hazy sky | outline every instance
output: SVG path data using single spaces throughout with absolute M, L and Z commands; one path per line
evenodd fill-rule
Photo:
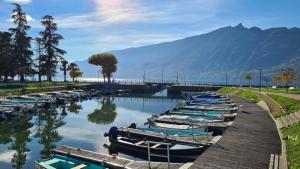
M 300 0 L 0 0 L 0 30 L 3 31 L 11 26 L 9 20 L 13 6 L 9 3 L 16 2 L 22 4 L 23 9 L 28 15 L 29 22 L 32 27 L 30 31 L 31 36 L 36 37 L 42 28 L 40 24 L 40 18 L 47 14 L 54 16 L 59 28 L 59 33 L 63 35 L 66 39 L 61 43 L 61 47 L 68 51 L 66 58 L 71 61 L 78 60 L 83 60 L 93 54 L 112 50 L 121 49 L 174 40 L 207 32 L 217 28 L 230 25 L 233 26 L 242 23 L 247 27 L 257 26 L 264 29 L 272 27 L 300 27 Z

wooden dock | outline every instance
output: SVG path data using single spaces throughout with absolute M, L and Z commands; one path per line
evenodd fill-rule
M 66 146 L 63 146 L 58 148 L 52 149 L 52 152 L 55 154 L 61 155 L 93 163 L 98 164 L 111 169 L 148 169 L 149 165 L 147 161 L 136 161 L 123 158 L 119 157 L 115 157 L 110 155 L 103 154 L 78 148 Z M 170 168 L 173 169 L 186 169 L 190 167 L 193 163 L 170 163 Z M 168 163 L 160 162 L 151 162 L 151 168 L 154 169 L 167 169 L 168 167 Z
M 237 97 L 233 97 L 234 101 L 239 105 L 244 105 L 244 112 L 238 112 L 238 116 L 236 117 L 233 125 L 226 130 L 221 140 L 216 144 L 210 147 L 194 161 L 194 165 L 190 168 L 195 169 L 257 169 L 264 169 L 269 167 L 270 157 L 271 154 L 281 154 L 281 142 L 274 122 L 267 112 L 257 105 Z
M 158 140 L 164 140 L 170 142 L 174 142 L 187 145 L 193 145 L 200 146 L 200 145 L 204 146 L 208 146 L 212 144 L 222 136 L 218 136 L 214 137 L 210 135 L 198 136 L 183 137 L 167 135 L 160 133 L 149 131 L 145 131 L 137 129 L 127 128 L 119 128 L 118 130 L 120 135 L 127 136 L 136 136 Z

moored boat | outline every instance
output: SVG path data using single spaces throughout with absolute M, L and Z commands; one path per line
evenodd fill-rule
M 156 161 L 167 161 L 167 157 L 168 151 L 169 149 L 170 161 L 173 162 L 185 162 L 192 161 L 205 150 L 205 146 L 193 146 L 185 145 L 177 143 L 155 142 L 149 142 L 146 140 L 137 139 L 125 137 L 118 137 L 117 139 L 113 140 L 111 140 L 111 146 L 116 150 L 114 151 L 119 151 L 126 154 L 130 154 L 134 153 L 134 154 L 139 156 L 139 157 L 143 158 L 147 157 L 148 153 L 148 143 L 151 154 L 151 160 Z M 168 149 L 166 144 L 170 145 Z
M 105 167 L 101 165 L 94 164 L 89 162 L 69 157 L 67 157 L 59 155 L 53 155 L 53 156 L 47 159 L 39 160 L 35 161 L 35 162 L 37 169 L 105 169 Z

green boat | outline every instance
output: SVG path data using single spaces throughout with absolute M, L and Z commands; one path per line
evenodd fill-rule
M 53 157 L 47 159 L 35 161 L 35 163 L 37 167 L 37 169 L 105 169 L 105 167 L 103 166 L 94 164 L 79 160 L 63 156 L 58 155 L 54 155 Z

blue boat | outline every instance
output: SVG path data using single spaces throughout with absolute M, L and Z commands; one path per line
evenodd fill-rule
M 171 135 L 183 137 L 196 136 L 203 136 L 210 135 L 211 133 L 203 131 L 195 130 L 186 130 L 170 129 L 153 128 L 136 128 L 143 131 L 149 131 L 158 133 L 162 133 L 167 135 Z

